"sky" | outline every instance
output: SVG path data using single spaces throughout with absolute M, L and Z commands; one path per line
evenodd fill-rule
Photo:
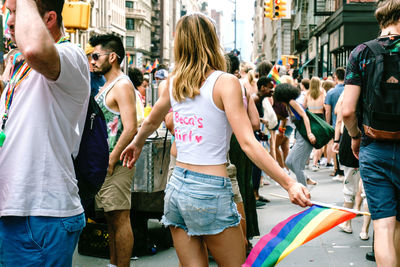
M 252 50 L 252 43 L 253 21 L 252 19 L 254 14 L 254 0 L 236 0 L 237 2 L 237 49 L 241 51 L 241 59 L 245 61 L 250 61 Z M 232 20 L 234 12 L 234 5 L 233 0 L 211 0 L 208 1 L 210 9 L 214 9 L 218 11 L 223 11 L 223 16 L 221 30 L 223 34 L 223 44 L 224 48 L 234 49 L 234 23 Z

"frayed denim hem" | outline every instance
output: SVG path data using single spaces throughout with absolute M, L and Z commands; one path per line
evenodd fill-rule
M 187 235 L 190 236 L 199 236 L 212 235 L 216 235 L 222 233 L 225 229 L 233 227 L 238 227 L 240 224 L 242 218 L 241 217 L 239 213 L 238 216 L 238 222 L 228 225 L 226 227 L 218 229 L 214 229 L 207 232 L 196 232 L 188 231 L 188 229 L 186 226 L 179 224 L 173 223 L 169 221 L 163 216 L 161 222 L 165 227 L 169 227 L 180 228 L 186 231 Z

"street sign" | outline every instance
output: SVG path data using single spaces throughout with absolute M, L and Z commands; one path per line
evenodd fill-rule
M 142 68 L 143 60 L 143 54 L 140 52 L 136 52 L 136 58 L 135 56 L 136 61 L 135 62 L 135 66 L 138 68 Z

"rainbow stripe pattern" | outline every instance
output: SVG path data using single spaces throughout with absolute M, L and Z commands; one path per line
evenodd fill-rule
M 356 213 L 349 211 L 315 205 L 314 205 L 309 208 L 288 218 L 277 225 L 272 229 L 270 233 L 261 238 L 251 251 L 246 261 L 241 267 L 265 267 L 274 266 L 295 249 L 343 222 L 351 219 L 355 217 Z
M 277 65 L 274 65 L 273 67 L 267 76 L 267 77 L 272 79 L 275 85 L 281 84 L 280 83 L 280 78 L 278 69 Z

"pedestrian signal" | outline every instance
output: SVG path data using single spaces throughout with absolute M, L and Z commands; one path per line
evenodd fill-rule
M 264 17 L 272 19 L 273 17 L 273 0 L 264 0 Z

